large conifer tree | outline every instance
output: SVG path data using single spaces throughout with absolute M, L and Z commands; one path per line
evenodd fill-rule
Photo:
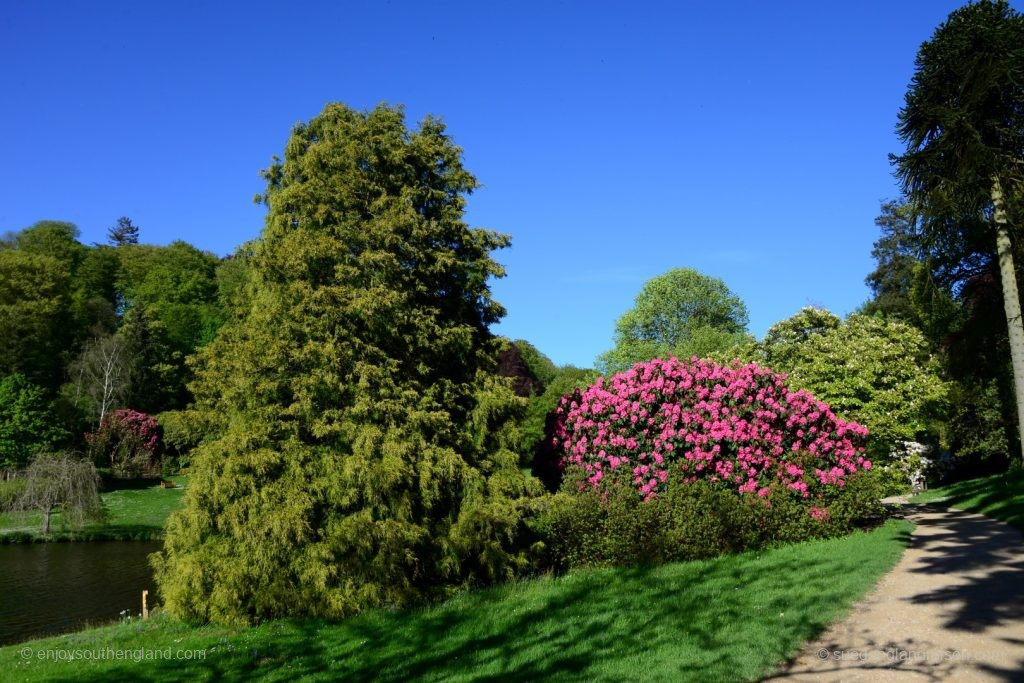
M 477 185 L 440 121 L 428 117 L 416 131 L 407 130 L 401 108 L 382 106 L 365 113 L 332 103 L 315 119 L 295 127 L 283 157 L 265 171 L 267 224 L 251 258 L 248 312 L 226 326 L 196 360 L 195 412 L 214 432 L 196 452 L 184 509 L 169 521 L 165 551 L 156 557 L 157 576 L 167 608 L 191 619 L 239 622 L 288 614 L 338 617 L 375 605 L 403 605 L 452 586 L 507 576 L 526 562 L 513 545 L 527 498 L 527 480 L 519 473 L 507 413 L 518 401 L 503 382 L 488 374 L 496 348 L 487 327 L 504 313 L 488 292 L 487 278 L 503 274 L 489 252 L 508 244 L 507 236 L 468 227 L 462 220 L 466 197 Z
M 914 77 L 899 115 L 898 132 L 907 145 L 906 153 L 893 159 L 909 199 L 920 209 L 925 246 L 949 272 L 966 274 L 985 270 L 994 257 L 1000 274 L 1014 380 L 1019 430 L 1024 436 L 1024 332 L 1014 259 L 1015 244 L 1021 240 L 1022 200 L 1024 193 L 1024 17 L 1003 0 L 979 0 L 954 11 L 918 52 Z

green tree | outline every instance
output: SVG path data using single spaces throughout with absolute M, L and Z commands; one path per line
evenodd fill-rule
M 245 243 L 236 249 L 234 253 L 221 260 L 216 269 L 217 301 L 224 315 L 225 320 L 245 313 L 249 304 L 249 294 L 248 290 L 250 267 L 250 261 L 254 247 L 252 243 Z
M 517 339 L 512 342 L 518 349 L 521 356 L 535 379 L 545 388 L 559 373 L 559 369 L 550 358 L 541 352 L 531 343 L 523 339 Z
M 114 246 L 119 246 L 127 244 L 138 244 L 139 238 L 139 230 L 138 226 L 134 225 L 129 217 L 123 216 L 117 219 L 116 225 L 108 229 L 108 241 Z
M 634 306 L 615 323 L 614 348 L 598 357 L 597 366 L 603 374 L 613 374 L 627 369 L 637 362 L 643 362 L 656 357 L 705 357 L 729 348 L 749 338 L 747 333 L 748 315 L 746 306 L 720 279 L 704 275 L 693 269 L 676 268 L 647 282 L 635 300 Z
M 15 374 L 0 379 L 0 471 L 18 470 L 25 467 L 34 454 L 59 447 L 68 436 L 56 418 L 52 405 L 42 388 L 32 384 L 21 375 Z
M 223 320 L 224 315 L 219 305 L 216 272 L 219 261 L 212 253 L 202 251 L 182 241 L 176 241 L 167 246 L 128 244 L 120 248 L 121 270 L 120 290 L 123 294 L 125 311 L 137 303 L 149 307 L 161 321 L 175 350 L 187 356 L 212 339 Z
M 118 324 L 114 306 L 118 295 L 115 286 L 119 264 L 115 250 L 106 247 L 92 248 L 78 243 L 79 230 L 72 224 L 58 221 L 40 221 L 26 229 L 6 236 L 0 243 L 0 372 L 20 372 L 53 395 L 65 377 L 65 365 L 91 336 L 112 333 Z
M 69 272 L 75 271 L 88 249 L 78 241 L 81 231 L 72 223 L 60 221 L 45 220 L 38 222 L 27 228 L 8 237 L 8 241 L 13 247 L 21 252 L 52 257 L 63 263 Z
M 869 448 L 873 458 L 884 460 L 897 448 L 899 442 L 921 438 L 935 431 L 934 420 L 942 416 L 947 403 L 949 386 L 941 379 L 939 361 L 931 352 L 927 339 L 916 327 L 904 322 L 879 316 L 851 315 L 845 322 L 823 309 L 806 308 L 794 316 L 773 326 L 762 341 L 733 354 L 745 361 L 753 361 L 789 375 L 789 382 L 794 388 L 805 389 L 830 405 L 837 414 L 865 425 L 870 431 Z
M 490 297 L 487 280 L 503 273 L 489 252 L 508 244 L 507 237 L 464 224 L 465 196 L 477 186 L 440 121 L 427 117 L 417 130 L 406 129 L 402 110 L 382 105 L 366 113 L 330 103 L 317 118 L 294 128 L 283 157 L 265 171 L 267 223 L 251 257 L 249 307 L 196 356 L 195 408 L 214 432 L 192 453 L 191 478 L 184 509 L 169 519 L 165 548 L 156 561 L 158 582 L 169 612 L 192 619 L 238 622 L 287 614 L 339 617 L 373 605 L 402 605 L 473 582 L 505 578 L 526 566 L 526 556 L 515 547 L 531 481 L 517 470 L 513 416 L 523 405 L 504 381 L 489 374 L 497 347 L 488 329 L 504 312 Z
M 0 250 L 0 375 L 20 373 L 35 383 L 51 390 L 57 386 L 62 378 L 66 336 L 69 319 L 69 287 L 70 273 L 66 264 L 52 256 L 19 250 Z
M 123 396 L 123 404 L 137 410 L 150 413 L 183 408 L 187 404 L 189 396 L 186 387 L 187 370 L 184 355 L 174 348 L 164 324 L 148 305 L 139 303 L 132 306 L 125 315 L 117 335 L 123 346 L 127 382 Z
M 903 155 L 892 158 L 909 199 L 921 210 L 922 230 L 927 247 L 939 255 L 951 274 L 977 272 L 977 266 L 997 257 L 1008 329 L 1018 417 L 1018 432 L 1024 429 L 1024 336 L 1014 263 L 1014 238 L 1020 220 L 1024 187 L 1024 19 L 1003 0 L 981 0 L 954 11 L 918 52 L 915 73 L 899 116 L 899 134 L 908 147 Z
M 863 312 L 869 315 L 878 313 L 912 322 L 917 320 L 917 310 L 913 307 L 912 294 L 918 270 L 924 259 L 917 217 L 912 207 L 903 201 L 888 201 L 881 204 L 881 214 L 874 220 L 882 234 L 874 244 L 871 254 L 876 262 L 876 268 L 866 277 L 865 281 L 872 293 L 872 299 L 865 305 Z
M 77 268 L 72 274 L 70 284 L 71 308 L 74 342 L 68 349 L 72 351 L 80 347 L 90 337 L 112 333 L 118 328 L 118 304 L 120 299 L 117 283 L 119 275 L 120 261 L 117 250 L 108 246 L 102 245 L 87 249 Z

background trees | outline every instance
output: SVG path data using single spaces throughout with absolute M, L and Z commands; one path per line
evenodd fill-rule
M 635 299 L 634 307 L 620 318 L 615 325 L 615 347 L 598 358 L 597 368 L 608 375 L 627 369 L 635 363 L 658 357 L 676 356 L 680 358 L 701 357 L 726 349 L 748 338 L 747 332 L 748 316 L 746 306 L 720 279 L 704 275 L 691 268 L 676 268 L 647 282 Z
M 51 403 L 42 388 L 32 384 L 22 375 L 14 374 L 0 379 L 0 479 L 6 473 L 24 468 L 34 454 L 39 452 L 51 450 L 63 444 L 69 436 L 60 423 Z
M 115 246 L 80 244 L 77 226 L 61 221 L 43 221 L 0 238 L 0 381 L 27 382 L 46 405 L 47 423 L 69 438 L 57 440 L 73 447 L 84 448 L 83 433 L 95 429 L 112 410 L 125 407 L 152 413 L 184 408 L 192 398 L 186 387 L 189 377 L 185 359 L 213 337 L 233 306 L 245 297 L 240 285 L 245 279 L 245 258 L 224 260 L 179 241 L 167 246 L 138 244 L 137 227 L 123 217 L 110 234 Z M 38 445 L 55 443 L 46 430 L 38 430 L 39 439 L 31 438 L 12 415 L 22 415 L 21 408 L 0 418 L 0 432 L 16 436 L 18 457 L 6 457 L 8 467 L 23 467 Z M 8 440 L 7 453 L 13 453 L 14 441 Z
M 33 253 L 16 249 L 0 249 L 0 374 L 18 373 L 43 386 L 51 387 L 59 384 L 63 373 L 65 340 L 70 316 L 69 303 L 69 282 L 71 275 L 68 264 L 50 255 Z
M 904 155 L 892 158 L 910 200 L 921 214 L 923 238 L 927 247 L 938 257 L 936 267 L 951 281 L 965 283 L 988 269 L 990 263 L 998 264 L 1013 369 L 1019 432 L 1024 426 L 1024 338 L 1014 261 L 1014 242 L 1017 238 L 1024 171 L 1024 21 L 1005 1 L 981 0 L 953 12 L 918 52 L 915 74 L 899 117 L 899 134 L 908 146 Z
M 505 381 L 489 375 L 498 349 L 487 328 L 504 312 L 490 297 L 486 279 L 503 274 L 489 252 L 508 243 L 506 236 L 468 228 L 462 220 L 465 196 L 477 186 L 440 122 L 429 117 L 415 130 L 406 129 L 401 110 L 383 106 L 362 114 L 335 103 L 308 123 L 295 127 L 283 157 L 266 171 L 267 224 L 249 259 L 246 306 L 198 356 L 195 409 L 212 427 L 214 436 L 196 449 L 185 509 L 169 521 L 166 547 L 156 566 L 162 593 L 171 612 L 199 619 L 243 621 L 286 612 L 340 616 L 370 605 L 401 605 L 448 586 L 503 577 L 521 568 L 526 559 L 514 548 L 529 483 L 517 469 L 516 435 L 507 418 L 522 406 Z
M 791 386 L 808 390 L 818 399 L 826 402 L 841 416 L 864 425 L 871 431 L 868 446 L 872 457 L 883 462 L 899 447 L 900 442 L 926 437 L 930 431 L 933 442 L 937 437 L 935 421 L 946 405 L 948 388 L 939 375 L 940 368 L 923 334 L 916 328 L 902 321 L 874 316 L 852 315 L 844 321 L 822 309 L 806 308 L 794 316 L 771 327 L 763 341 L 724 353 L 723 357 L 738 357 L 787 374 Z

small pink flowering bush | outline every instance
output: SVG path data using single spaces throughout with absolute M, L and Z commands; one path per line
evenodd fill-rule
M 120 409 L 104 418 L 96 432 L 87 434 L 85 438 L 91 453 L 98 466 L 109 467 L 113 475 L 119 477 L 138 477 L 158 474 L 160 470 L 158 451 L 160 444 L 160 428 L 156 419 L 148 414 L 128 409 Z
M 684 482 L 703 480 L 763 497 L 780 488 L 805 499 L 822 497 L 831 489 L 842 488 L 849 477 L 872 466 L 863 456 L 867 430 L 858 424 L 841 420 L 827 406 L 804 391 L 789 391 L 784 376 L 753 364 L 724 366 L 701 360 L 683 362 L 673 358 L 647 362 L 564 398 L 555 413 L 554 440 L 563 450 L 562 462 L 581 487 L 602 490 L 610 484 L 630 482 L 647 501 L 665 491 L 670 471 L 684 474 Z
M 562 453 L 553 470 L 563 472 L 562 489 L 548 500 L 536 527 L 549 553 L 548 561 L 554 568 L 663 562 L 700 558 L 782 543 L 840 534 L 880 516 L 876 478 L 863 454 L 867 431 L 863 426 L 839 419 L 827 406 L 804 391 L 789 391 L 783 376 L 753 364 L 724 366 L 695 359 L 686 362 L 673 359 L 638 364 L 630 370 L 564 397 L 551 422 L 553 451 Z

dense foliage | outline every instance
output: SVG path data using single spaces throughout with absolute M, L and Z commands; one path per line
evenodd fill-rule
M 931 419 L 942 447 L 950 450 L 957 457 L 957 477 L 1004 469 L 1016 436 L 1012 373 L 1008 360 L 1010 355 L 1002 294 L 994 261 L 982 265 L 980 270 L 959 284 L 948 277 L 941 252 L 928 244 L 921 222 L 910 204 L 903 202 L 885 202 L 877 222 L 883 231 L 872 252 L 877 264 L 867 280 L 873 294 L 863 311 L 908 323 L 918 328 L 926 339 L 949 389 L 948 400 Z
M 898 133 L 907 146 L 903 154 L 891 158 L 909 201 L 920 218 L 920 242 L 927 255 L 927 267 L 944 285 L 959 289 L 961 299 L 969 297 L 963 290 L 998 280 L 1003 307 L 1002 330 L 1006 344 L 1001 363 L 1011 368 L 977 373 L 961 387 L 976 397 L 986 396 L 1000 375 L 1008 374 L 1013 384 L 999 392 L 1016 408 L 1016 437 L 1024 427 L 1024 340 L 1017 271 L 1020 255 L 1020 228 L 1024 215 L 1024 175 L 1021 162 L 1024 157 L 1024 17 L 1003 0 L 978 0 L 954 11 L 917 53 L 914 75 L 899 114 Z
M 577 389 L 581 389 L 593 383 L 600 374 L 595 370 L 578 368 L 573 366 L 562 366 L 556 373 L 540 395 L 531 397 L 520 429 L 522 436 L 521 453 L 524 465 L 530 465 L 533 469 L 533 474 L 538 477 L 550 487 L 557 487 L 558 473 L 549 468 L 555 460 L 550 439 L 544 437 L 562 397 Z
M 55 449 L 68 438 L 42 388 L 32 384 L 20 374 L 12 374 L 0 380 L 0 476 L 5 471 L 23 469 L 36 453 Z
M 872 458 L 883 461 L 904 441 L 917 439 L 936 440 L 934 421 L 946 406 L 948 387 L 941 379 L 938 364 L 924 335 L 915 327 L 900 320 L 853 314 L 844 321 L 822 309 L 806 308 L 794 316 L 771 327 L 762 342 L 737 349 L 731 354 L 787 374 L 790 385 L 808 391 L 831 407 L 838 415 L 865 425 L 871 433 L 868 446 Z
M 559 373 L 559 369 L 554 362 L 528 341 L 523 339 L 517 339 L 512 342 L 517 348 L 533 377 L 539 382 L 542 387 L 546 387 L 553 381 Z
M 871 473 L 861 473 L 849 478 L 844 486 L 829 492 L 827 505 L 811 505 L 777 488 L 763 497 L 750 494 L 744 496 L 706 480 L 688 481 L 680 471 L 669 475 L 665 492 L 646 501 L 631 487 L 618 486 L 604 490 L 564 490 L 547 499 L 535 522 L 535 529 L 544 540 L 545 563 L 559 570 L 593 566 L 622 566 L 692 560 L 776 545 L 844 534 L 860 526 L 875 523 L 883 517 L 877 478 Z
M 81 244 L 77 227 L 67 222 L 43 221 L 0 238 L 0 378 L 18 375 L 33 385 L 49 408 L 51 426 L 69 434 L 72 447 L 85 448 L 84 433 L 95 429 L 107 413 L 120 407 L 155 412 L 184 408 L 190 400 L 186 357 L 211 339 L 229 313 L 220 283 L 240 281 L 237 264 L 244 264 L 243 258 L 224 262 L 181 241 L 165 246 L 138 244 L 139 228 L 123 216 L 109 233 L 114 246 Z M 32 448 L 33 441 L 18 437 L 19 448 Z M 46 430 L 40 430 L 40 438 L 49 443 Z M 219 278 L 221 268 L 231 275 Z
M 525 359 L 518 344 L 505 339 L 501 339 L 497 357 L 497 363 L 496 374 L 502 377 L 510 378 L 513 391 L 519 396 L 525 398 L 536 395 L 542 392 L 545 384 L 535 375 L 533 370 Z
M 747 334 L 748 313 L 745 305 L 721 280 L 688 268 L 675 268 L 648 281 L 636 298 L 634 307 L 620 317 L 615 326 L 615 347 L 598 357 L 597 368 L 607 375 L 626 370 L 635 363 L 673 356 L 688 358 L 692 356 L 704 357 L 737 344 L 749 338 Z
M 195 411 L 212 432 L 193 454 L 184 510 L 169 520 L 165 550 L 157 560 L 157 578 L 168 610 L 193 619 L 238 622 L 287 613 L 339 617 L 373 605 L 402 605 L 463 584 L 507 578 L 527 565 L 526 555 L 516 547 L 530 483 L 517 469 L 515 417 L 524 407 L 505 381 L 492 376 L 497 347 L 487 328 L 504 313 L 488 294 L 487 278 L 503 274 L 489 252 L 508 243 L 506 236 L 467 227 L 462 218 L 466 195 L 478 185 L 439 121 L 429 117 L 415 130 L 407 130 L 401 110 L 385 106 L 363 113 L 332 103 L 310 122 L 295 127 L 283 157 L 266 171 L 268 216 L 261 239 L 253 245 L 244 281 L 248 303 L 198 355 Z

